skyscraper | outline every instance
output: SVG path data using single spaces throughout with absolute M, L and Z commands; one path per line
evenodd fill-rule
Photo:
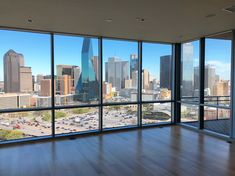
M 99 62 L 98 57 L 98 56 L 93 56 L 92 61 L 93 66 L 95 73 L 95 74 L 97 78 L 98 81 L 99 79 L 99 75 L 98 70 L 99 72 L 99 66 L 98 68 L 99 64 L 98 60 Z
M 115 87 L 117 91 L 119 91 L 124 88 L 125 88 L 125 80 L 128 80 L 129 78 L 129 62 L 127 61 L 123 61 L 119 58 L 115 57 L 112 57 L 108 59 L 108 62 L 105 62 L 105 81 L 112 84 L 112 87 Z
M 137 88 L 138 86 L 138 71 L 133 71 L 132 74 L 132 86 L 133 88 Z
M 195 67 L 194 68 L 194 84 L 193 82 L 194 86 L 194 90 L 199 90 L 200 83 L 199 78 L 199 67 L 197 66 Z
M 182 50 L 183 57 L 182 55 L 182 72 L 183 70 L 182 77 L 182 96 L 193 96 L 193 92 L 195 88 L 193 88 L 193 69 L 193 52 L 194 52 L 192 43 L 185 43 L 182 48 L 183 52 Z
M 72 86 L 72 81 L 71 76 L 67 75 L 61 75 L 63 76 L 58 76 L 57 78 L 57 82 L 59 90 L 60 95 L 64 95 L 71 94 Z
M 76 66 L 68 65 L 56 65 L 57 76 L 68 75 L 72 76 L 73 74 L 73 67 L 74 67 Z
M 205 74 L 204 72 L 205 76 L 205 80 L 204 83 L 205 81 L 204 86 L 205 88 L 209 88 L 211 96 L 212 95 L 213 95 L 214 88 L 213 90 L 215 83 L 216 78 L 215 67 L 213 65 L 209 65 L 209 64 L 205 66 Z
M 149 86 L 150 80 L 149 79 L 149 75 L 150 75 L 148 70 L 144 69 L 142 72 L 142 89 L 145 89 L 146 90 L 150 88 Z
M 75 98 L 76 99 L 82 101 L 84 101 L 97 100 L 99 96 L 99 86 L 96 74 L 92 60 L 93 58 L 93 52 L 92 43 L 90 38 L 84 38 L 83 42 L 82 51 L 82 55 L 81 59 L 82 65 L 81 71 L 82 70 L 78 83 L 76 86 L 75 93 L 76 93 Z
M 40 82 L 41 87 L 40 96 L 51 96 L 51 87 L 52 87 L 51 83 L 51 79 L 42 79 Z
M 14 52 L 16 51 L 10 50 L 4 55 L 3 61 L 4 59 L 4 90 L 6 93 L 23 92 L 31 92 L 32 90 L 32 76 L 31 67 L 25 67 L 24 64 L 24 56 L 21 54 Z
M 166 89 L 171 90 L 172 73 L 171 62 L 171 55 L 167 55 L 165 56 L 161 56 L 160 59 L 160 88 L 168 88 Z
M 32 74 L 31 67 L 20 66 L 20 92 L 32 92 L 33 88 L 32 87 Z
M 74 87 L 76 87 L 77 83 L 78 83 L 81 72 L 81 70 L 79 66 L 76 67 L 75 66 L 73 71 L 74 75 L 73 74 L 74 81 Z
M 138 71 L 138 58 L 136 54 L 131 54 L 130 57 L 130 77 L 132 80 L 132 74 L 134 71 Z

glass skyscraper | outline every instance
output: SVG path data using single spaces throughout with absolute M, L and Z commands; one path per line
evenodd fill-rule
M 92 42 L 90 38 L 84 38 L 83 43 L 82 49 L 81 66 L 81 70 L 82 70 L 78 83 L 77 82 L 75 93 L 76 93 L 75 98 L 76 99 L 80 101 L 88 101 L 97 100 L 99 95 L 99 86 L 96 74 L 92 60 L 93 58 L 93 53 Z
M 183 72 L 182 79 L 182 96 L 193 96 L 193 74 L 194 70 L 193 65 L 193 48 L 194 50 L 192 43 L 185 43 L 182 48 L 183 52 L 182 57 L 182 68 Z

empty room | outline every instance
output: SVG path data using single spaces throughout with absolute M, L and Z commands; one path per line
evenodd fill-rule
M 104 0 L 0 0 L 0 176 L 196 176 L 235 176 L 235 7 L 235 0 Z

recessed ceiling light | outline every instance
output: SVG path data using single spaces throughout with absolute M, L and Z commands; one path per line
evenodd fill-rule
M 223 11 L 231 13 L 235 13 L 235 5 L 233 5 L 222 9 Z
M 34 22 L 33 21 L 30 17 L 27 21 L 30 23 Z
M 138 22 L 142 23 L 146 20 L 143 18 L 137 17 L 136 20 Z
M 112 21 L 111 17 L 110 19 L 105 19 L 105 22 L 109 23 L 113 22 Z

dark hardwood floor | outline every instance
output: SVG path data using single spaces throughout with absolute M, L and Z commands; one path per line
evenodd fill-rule
M 0 176 L 45 176 L 49 175 L 64 176 L 94 176 L 98 175 L 117 176 L 159 175 L 166 176 L 219 176 L 224 176 L 235 175 L 235 149 L 234 144 L 230 144 L 225 141 L 205 135 L 177 126 L 168 127 L 118 132 L 93 136 L 78 138 L 74 140 L 60 140 L 53 142 L 43 142 L 32 144 L 26 144 L 8 147 L 4 146 L 0 147 Z

